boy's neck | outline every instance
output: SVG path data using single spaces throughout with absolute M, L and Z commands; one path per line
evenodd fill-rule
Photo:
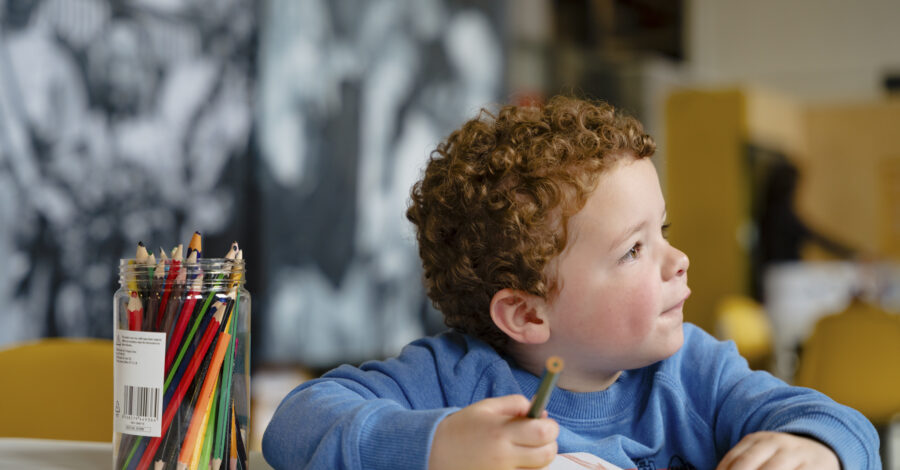
M 621 376 L 621 371 L 615 371 L 608 373 L 596 373 L 586 374 L 575 364 L 563 357 L 565 366 L 558 379 L 557 387 L 568 391 L 581 393 L 602 391 L 607 389 Z M 531 348 L 527 345 L 518 344 L 510 347 L 508 353 L 514 360 L 518 366 L 540 378 L 543 374 L 547 357 L 551 355 L 539 348 Z
M 565 381 L 563 376 L 560 376 L 557 386 L 563 389 L 575 392 L 589 392 L 604 391 L 614 384 L 621 374 L 621 371 L 618 371 L 604 377 L 588 377 L 584 378 L 574 377 L 570 377 L 570 380 Z

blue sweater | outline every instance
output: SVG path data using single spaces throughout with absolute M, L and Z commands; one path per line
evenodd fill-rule
M 685 345 L 672 357 L 641 369 L 626 371 L 605 392 L 575 393 L 560 389 L 554 390 L 546 410 L 560 424 L 559 453 L 589 452 L 623 468 L 684 468 L 711 469 L 744 435 L 765 429 L 812 436 L 834 448 L 846 470 L 882 469 L 878 454 L 878 437 L 872 425 L 862 415 L 812 390 L 788 385 L 767 373 L 751 371 L 732 343 L 718 341 L 693 325 L 685 324 Z M 263 455 L 275 469 L 426 469 L 433 434 L 440 420 L 454 411 L 485 398 L 513 394 L 534 395 L 541 380 L 495 352 L 489 345 L 465 335 L 452 332 L 412 342 L 395 358 L 354 367 L 342 366 L 293 390 L 280 405 L 264 434 Z

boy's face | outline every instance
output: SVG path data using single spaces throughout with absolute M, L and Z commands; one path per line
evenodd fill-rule
M 622 158 L 601 176 L 597 187 L 582 210 L 569 220 L 569 243 L 555 263 L 559 292 L 547 305 L 550 336 L 547 346 L 566 361 L 566 375 L 584 380 L 612 376 L 620 371 L 646 366 L 674 354 L 683 344 L 682 307 L 690 293 L 686 273 L 689 263 L 687 256 L 669 244 L 663 233 L 666 216 L 666 208 L 654 166 L 648 158 L 636 159 L 627 156 Z

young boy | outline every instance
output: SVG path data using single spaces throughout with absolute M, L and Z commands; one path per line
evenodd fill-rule
M 691 324 L 682 324 L 682 308 L 690 293 L 687 283 L 688 257 L 666 241 L 666 208 L 651 157 L 656 145 L 636 120 L 618 114 L 610 105 L 559 97 L 538 108 L 507 106 L 495 116 L 485 112 L 449 136 L 433 153 L 422 180 L 414 186 L 407 216 L 415 225 L 429 295 L 453 330 L 409 344 L 396 358 L 355 367 L 342 366 L 295 389 L 280 405 L 263 438 L 263 455 L 274 468 L 347 469 L 487 469 L 542 468 L 559 453 L 587 452 L 625 469 L 880 469 L 877 433 L 862 415 L 812 390 L 789 386 L 766 373 L 751 371 L 731 343 L 721 343 Z M 542 418 L 528 419 L 529 399 L 538 388 L 545 361 L 551 354 L 564 358 L 565 367 Z

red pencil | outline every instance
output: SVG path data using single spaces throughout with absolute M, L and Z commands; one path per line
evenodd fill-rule
M 170 342 L 167 349 L 165 359 L 165 370 L 167 374 L 178 349 L 187 326 L 192 316 L 193 311 L 198 299 L 201 295 L 201 289 L 204 275 L 201 271 L 193 281 L 186 300 L 183 304 L 181 311 Z M 196 256 L 194 251 L 189 259 Z
M 181 244 L 174 251 L 173 256 L 166 280 L 163 286 L 163 296 L 160 304 L 156 322 L 156 330 L 159 331 L 161 330 L 163 318 L 165 315 L 167 304 L 177 275 L 180 270 L 182 258 Z
M 129 330 L 140 332 L 143 318 L 143 307 L 136 291 L 132 291 L 126 309 L 128 317 Z

